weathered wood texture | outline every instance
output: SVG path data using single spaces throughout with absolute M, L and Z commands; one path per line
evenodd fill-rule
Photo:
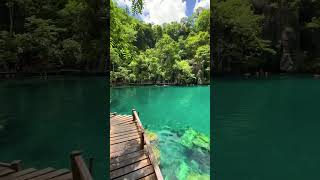
M 146 138 L 143 127 L 137 112 L 134 110 L 132 110 L 132 115 L 118 115 L 115 113 L 110 113 L 110 179 L 121 180 L 128 179 L 132 180 L 139 179 L 163 180 L 163 178 L 160 169 L 155 161 L 150 145 L 149 140 Z
M 0 161 L 0 180 L 56 180 L 92 180 L 91 174 L 85 164 L 81 156 L 81 152 L 76 151 L 71 154 L 71 165 L 72 171 L 71 171 L 67 169 L 60 169 L 56 170 L 56 169 L 50 167 L 43 169 L 38 170 L 34 168 L 30 168 L 22 170 L 20 161 L 14 161 L 11 163 L 1 163 Z

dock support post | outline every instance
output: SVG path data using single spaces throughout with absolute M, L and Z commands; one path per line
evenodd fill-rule
M 71 167 L 73 180 L 82 180 L 80 179 L 80 175 L 79 168 L 78 170 L 75 160 L 76 155 L 77 156 L 79 156 L 83 153 L 80 151 L 73 151 L 70 156 L 71 160 L 70 158 L 71 162 Z

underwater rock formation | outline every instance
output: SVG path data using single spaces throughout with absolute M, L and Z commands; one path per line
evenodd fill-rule
M 205 135 L 201 133 L 197 132 L 194 130 L 190 128 L 186 130 L 181 138 L 181 144 L 190 149 L 191 148 L 196 147 L 200 147 L 206 150 L 210 151 L 210 138 Z
M 154 132 L 151 131 L 147 129 L 146 128 L 145 133 L 150 142 L 157 141 L 158 141 L 158 135 Z
M 194 173 L 195 172 L 191 173 L 187 176 L 187 178 L 185 179 L 190 180 L 210 180 L 210 176 L 207 174 L 202 174 Z

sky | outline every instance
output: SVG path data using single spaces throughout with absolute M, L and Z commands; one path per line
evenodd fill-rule
M 176 21 L 179 22 L 181 18 L 189 16 L 198 8 L 200 7 L 209 9 L 210 0 L 144 0 L 144 7 L 143 11 L 141 15 L 138 15 L 138 19 L 139 18 L 148 23 L 157 24 L 161 25 L 162 24 Z M 127 7 L 131 10 L 131 0 L 115 0 L 120 7 Z

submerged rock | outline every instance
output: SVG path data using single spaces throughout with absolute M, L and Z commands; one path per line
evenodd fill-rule
M 158 135 L 155 133 L 147 129 L 146 129 L 145 133 L 150 142 L 158 141 Z
M 188 164 L 186 162 L 182 161 L 178 168 L 176 172 L 176 178 L 180 180 L 209 180 L 210 178 L 209 174 L 203 174 L 199 172 L 199 171 L 188 166 Z
M 190 149 L 191 148 L 196 147 L 200 147 L 204 149 L 209 151 L 210 149 L 210 138 L 205 135 L 201 133 L 197 132 L 191 128 L 190 128 L 186 130 L 181 138 L 181 144 L 185 146 Z
M 181 144 L 187 147 L 188 148 L 192 148 L 193 144 L 193 140 L 194 140 L 197 134 L 197 132 L 190 128 L 191 129 L 186 130 L 182 137 L 181 138 Z
M 176 177 L 180 180 L 185 180 L 187 177 L 189 172 L 189 168 L 187 164 L 183 161 L 182 162 L 177 170 L 176 175 Z
M 189 174 L 186 179 L 189 180 L 210 180 L 210 176 L 207 174 L 200 174 L 192 172 L 192 173 Z

